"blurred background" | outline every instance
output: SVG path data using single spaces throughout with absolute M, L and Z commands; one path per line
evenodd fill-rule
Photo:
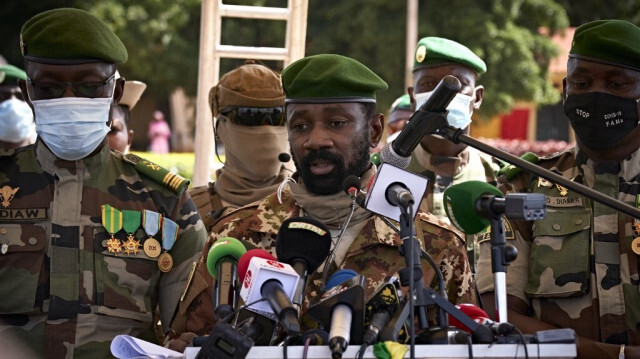
M 481 110 L 475 114 L 470 135 L 517 155 L 529 151 L 544 154 L 562 150 L 574 141 L 562 108 L 561 98 L 562 80 L 565 75 L 567 55 L 575 27 L 592 20 L 614 18 L 626 20 L 640 26 L 640 0 L 585 0 L 581 1 L 561 0 L 418 0 L 418 38 L 429 36 L 447 37 L 468 46 L 487 63 L 488 71 L 477 82 L 485 87 L 485 97 Z M 163 111 L 171 129 L 171 156 L 146 156 L 189 177 L 193 166 L 196 97 L 200 33 L 201 0 L 8 0 L 0 8 L 0 21 L 3 38 L 0 44 L 0 53 L 8 63 L 23 67 L 19 44 L 20 28 L 27 19 L 42 11 L 59 7 L 75 7 L 87 10 L 105 21 L 122 39 L 129 52 L 129 60 L 118 68 L 125 79 L 145 82 L 149 85 L 131 114 L 131 127 L 135 132 L 131 151 L 143 152 L 148 149 L 147 129 L 155 110 Z M 378 94 L 378 110 L 386 114 L 392 102 L 405 92 L 405 43 L 407 20 L 407 2 L 402 0 L 308 0 L 308 6 L 305 54 L 336 53 L 355 58 L 368 66 L 389 83 L 389 89 Z M 285 40 L 285 22 L 281 21 L 223 18 L 221 44 L 280 47 Z M 287 7 L 287 0 L 224 0 L 224 4 Z M 242 64 L 244 60 L 221 59 L 220 75 Z M 278 72 L 282 69 L 282 61 L 263 61 Z

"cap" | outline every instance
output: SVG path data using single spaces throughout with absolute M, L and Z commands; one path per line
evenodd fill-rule
M 127 60 L 127 51 L 121 40 L 111 31 L 107 25 L 93 15 L 83 10 L 71 8 L 60 8 L 43 12 L 31 18 L 23 25 L 20 35 L 20 43 L 22 54 L 26 60 L 34 62 L 52 64 L 75 64 L 102 61 L 110 63 L 121 63 Z
M 141 97 L 147 86 L 145 83 L 138 81 L 125 81 L 124 89 L 123 94 L 119 102 L 119 105 L 127 106 L 130 110 L 133 109 Z
M 0 66 L 0 84 L 4 84 L 17 85 L 17 79 L 26 80 L 27 77 L 26 72 L 13 65 L 8 64 Z
M 386 90 L 389 85 L 366 66 L 354 59 L 336 54 L 321 54 L 306 57 L 296 61 L 283 70 L 281 77 L 287 103 L 321 103 L 344 102 L 375 102 L 375 91 L 380 90 Z
M 405 94 L 400 97 L 394 101 L 389 110 L 389 119 L 388 123 L 390 124 L 404 119 L 408 119 L 413 113 L 411 106 L 410 98 L 408 94 Z
M 620 20 L 597 20 L 582 25 L 577 28 L 574 34 L 571 48 L 568 57 L 628 68 L 633 70 L 640 71 L 640 34 L 640 28 L 631 23 Z
M 229 106 L 260 107 L 261 108 L 282 107 L 284 104 L 284 95 L 281 82 L 278 74 L 269 68 L 261 64 L 257 64 L 252 60 L 247 60 L 245 64 L 223 75 L 219 82 L 216 86 L 212 87 L 209 93 L 209 102 L 213 115 L 217 116 L 222 109 Z
M 452 40 L 438 37 L 425 37 L 418 42 L 415 53 L 413 71 L 423 68 L 433 67 L 450 63 L 457 63 L 468 67 L 472 69 L 478 74 L 485 73 L 487 69 L 485 62 L 466 46 Z

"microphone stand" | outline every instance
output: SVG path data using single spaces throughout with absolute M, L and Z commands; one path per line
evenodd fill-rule
M 581 184 L 573 182 L 557 174 L 508 153 L 495 148 L 484 143 L 465 134 L 463 130 L 452 127 L 445 126 L 438 129 L 433 133 L 438 134 L 457 144 L 462 143 L 523 169 L 533 174 L 565 187 L 618 211 L 622 212 L 636 219 L 640 219 L 640 210 L 623 202 L 614 199 Z M 439 113 L 433 113 L 433 116 L 443 116 Z

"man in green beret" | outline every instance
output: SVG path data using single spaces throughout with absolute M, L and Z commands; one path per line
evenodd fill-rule
M 334 241 L 327 261 L 308 276 L 301 321 L 304 331 L 314 322 L 305 314 L 309 301 L 321 295 L 322 285 L 330 275 L 340 269 L 351 269 L 366 277 L 365 298 L 369 296 L 406 265 L 397 248 L 403 243 L 400 236 L 379 216 L 357 206 L 350 217 L 351 197 L 344 192 L 342 183 L 348 175 L 358 176 L 364 189 L 377 172 L 369 157 L 369 148 L 378 144 L 382 134 L 384 116 L 376 111 L 376 91 L 387 89 L 387 84 L 368 68 L 354 59 L 334 54 L 321 54 L 303 58 L 286 67 L 281 74 L 285 98 L 286 124 L 290 146 L 297 172 L 276 191 L 263 199 L 221 218 L 213 228 L 192 282 L 212 284 L 205 265 L 208 248 L 220 238 L 229 236 L 240 239 L 249 248 L 260 247 L 275 255 L 276 238 L 281 225 L 287 219 L 302 216 L 314 219 L 325 225 Z M 475 302 L 474 288 L 462 238 L 451 230 L 441 226 L 436 218 L 420 211 L 415 220 L 418 237 L 444 273 L 450 274 L 445 284 L 449 300 L 455 303 Z M 189 331 L 201 334 L 208 333 L 215 321 L 210 288 L 200 285 L 193 285 L 188 288 L 175 322 L 181 314 L 184 323 L 176 332 Z M 434 271 L 428 263 L 423 262 L 424 282 L 426 286 L 437 286 Z M 325 277 L 322 272 L 325 265 L 329 266 Z
M 409 120 L 414 111 L 412 107 L 410 96 L 408 94 L 404 94 L 393 102 L 393 103 L 389 110 L 389 119 L 387 125 L 387 137 L 386 141 L 389 143 L 393 141 L 404 127 Z
M 7 64 L 0 66 L 0 150 L 5 149 L 13 149 L 31 144 L 35 141 L 36 137 L 35 126 L 31 109 L 24 100 L 23 95 L 17 83 L 18 79 L 26 80 L 26 73 L 22 70 L 12 65 Z
M 464 45 L 449 39 L 437 37 L 425 37 L 418 42 L 415 52 L 413 72 L 414 77 L 413 86 L 408 89 L 414 111 L 418 109 L 428 100 L 437 84 L 447 75 L 455 76 L 462 84 L 461 89 L 448 106 L 447 120 L 450 125 L 464 130 L 464 133 L 469 134 L 473 111 L 479 109 L 482 103 L 484 92 L 483 86 L 477 84 L 478 77 L 487 71 L 483 60 Z M 429 183 L 422 202 L 422 209 L 435 215 L 449 224 L 443 204 L 443 192 L 452 185 L 471 180 L 477 180 L 495 184 L 498 167 L 490 157 L 464 144 L 456 144 L 437 135 L 425 135 L 413 152 L 408 170 L 429 178 Z M 475 264 L 475 236 L 466 236 L 470 261 Z
M 504 192 L 525 192 L 542 193 L 547 196 L 547 218 L 533 222 L 512 222 L 514 232 L 507 241 L 518 249 L 518 257 L 509 267 L 507 276 L 508 320 L 527 333 L 553 328 L 573 328 L 579 336 L 577 357 L 586 358 L 640 358 L 640 221 L 551 182 L 525 172 L 508 177 L 500 175 L 500 189 Z M 540 160 L 538 165 L 629 205 L 640 208 L 640 128 L 639 124 L 640 74 L 640 28 L 628 22 L 617 20 L 600 20 L 584 24 L 576 29 L 567 65 L 567 75 L 563 82 L 563 100 L 565 112 L 576 135 L 578 145 L 561 153 Z M 490 246 L 489 241 L 480 243 L 480 254 L 476 279 L 486 309 L 493 309 L 493 283 L 491 279 Z
M 18 80 L 23 94 L 34 112 L 38 139 L 34 145 L 0 153 L 0 320 L 0 331 L 27 345 L 40 358 L 93 358 L 110 356 L 110 342 L 117 334 L 128 334 L 157 343 L 155 325 L 160 319 L 167 330 L 194 262 L 200 253 L 207 233 L 187 192 L 184 179 L 152 163 L 135 156 L 110 151 L 106 137 L 112 123 L 108 114 L 122 97 L 124 78 L 115 79 L 116 64 L 127 60 L 127 52 L 119 38 L 102 22 L 93 15 L 79 9 L 61 8 L 40 13 L 26 22 L 21 29 L 21 46 L 25 61 L 26 80 Z

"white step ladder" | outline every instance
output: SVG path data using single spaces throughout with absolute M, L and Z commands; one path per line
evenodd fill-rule
M 212 86 L 218 83 L 220 75 L 220 58 L 256 59 L 261 60 L 278 60 L 284 62 L 284 67 L 304 56 L 308 5 L 308 0 L 288 0 L 287 8 L 232 5 L 223 4 L 221 0 L 202 0 L 199 62 L 195 132 L 195 159 L 192 186 L 194 187 L 206 185 L 210 180 L 210 167 L 215 141 L 213 134 L 212 116 L 208 101 L 208 95 Z M 285 48 L 221 45 L 222 17 L 274 20 L 286 21 L 286 29 Z

